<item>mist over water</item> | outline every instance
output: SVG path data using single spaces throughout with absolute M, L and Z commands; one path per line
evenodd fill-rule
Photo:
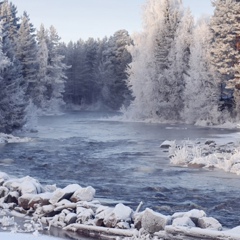
M 144 204 L 142 210 L 148 207 L 165 214 L 171 214 L 178 211 L 185 211 L 194 208 L 203 209 L 208 215 L 216 218 L 226 227 L 232 227 L 240 225 L 239 215 L 240 211 L 239 200 L 240 202 L 239 176 L 218 170 L 208 170 L 192 168 L 183 168 L 170 165 L 167 152 L 159 147 L 164 140 L 181 140 L 186 139 L 204 141 L 210 139 L 224 144 L 233 141 L 237 140 L 238 134 L 233 131 L 220 129 L 202 128 L 184 125 L 164 125 L 160 124 L 124 122 L 111 120 L 115 113 L 74 112 L 59 116 L 51 116 L 39 118 L 39 133 L 29 134 L 34 140 L 28 143 L 8 144 L 0 148 L 0 164 L 1 170 L 19 178 L 28 175 L 38 179 L 43 184 L 57 184 L 60 188 L 72 183 L 77 183 L 83 186 L 93 186 L 96 190 L 96 196 L 103 204 L 114 205 L 118 202 L 122 202 L 135 209 L 142 200 Z

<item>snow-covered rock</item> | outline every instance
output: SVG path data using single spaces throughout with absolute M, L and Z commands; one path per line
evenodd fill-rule
M 196 226 L 193 221 L 192 221 L 190 217 L 188 217 L 184 216 L 186 217 L 175 218 L 172 223 L 172 226 L 179 226 L 192 227 L 196 227 Z
M 100 206 L 96 211 L 95 219 L 94 220 L 96 226 L 103 226 L 104 224 L 104 222 L 103 222 L 106 216 L 107 217 L 113 210 L 113 208 L 105 206 Z
M 0 172 L 0 186 L 3 185 L 4 182 L 10 179 L 9 175 L 3 172 Z
M 80 188 L 75 191 L 71 198 L 72 203 L 73 202 L 86 201 L 92 201 L 95 195 L 96 190 L 93 187 L 89 186 L 85 188 Z
M 132 216 L 133 212 L 131 208 L 122 204 L 123 203 L 120 203 L 116 205 L 112 212 L 111 212 L 104 218 L 103 222 L 106 227 L 114 227 L 120 222 L 126 222 L 130 223 L 132 220 Z
M 14 136 L 10 134 L 8 134 L 0 133 L 0 143 L 4 144 L 9 143 L 21 143 L 28 142 L 32 141 L 32 139 L 27 137 L 22 138 Z
M 94 218 L 94 213 L 92 209 L 90 208 L 87 209 L 87 208 L 82 207 L 78 206 L 77 209 L 77 221 L 78 223 L 82 223 L 83 224 L 88 222 L 89 220 Z
M 35 179 L 31 177 L 27 176 L 22 178 L 16 179 L 11 179 L 6 181 L 3 185 L 5 187 L 12 191 L 19 191 L 22 195 L 27 194 L 38 194 L 43 192 L 44 190 L 40 183 Z
M 6 197 L 8 195 L 9 191 L 9 189 L 5 187 L 1 186 L 0 187 L 0 198 Z
M 66 216 L 64 220 L 67 225 L 71 224 L 76 222 L 77 218 L 77 214 L 75 213 L 69 212 Z
M 201 228 L 206 229 L 218 230 L 218 231 L 222 230 L 222 226 L 219 222 L 219 221 L 211 217 L 203 217 L 198 219 L 197 226 Z
M 10 191 L 7 195 L 4 200 L 5 203 L 16 203 L 17 204 L 18 203 L 19 193 L 20 192 L 14 191 L 11 192 Z
M 144 212 L 142 216 L 142 227 L 147 231 L 150 233 L 154 233 L 160 231 L 160 230 L 164 230 L 165 226 L 168 225 L 171 220 L 171 218 L 170 216 L 166 216 L 159 213 L 155 212 L 152 210 L 148 208 L 144 211 Z
M 176 141 L 171 141 L 165 140 L 162 144 L 161 142 L 160 148 L 169 148 L 176 143 L 174 142 Z
M 53 204 L 55 204 L 63 199 L 67 199 L 69 200 L 74 193 L 75 192 L 83 188 L 80 185 L 76 184 L 71 184 L 62 189 L 59 188 L 55 190 L 51 199 L 50 198 L 50 203 Z

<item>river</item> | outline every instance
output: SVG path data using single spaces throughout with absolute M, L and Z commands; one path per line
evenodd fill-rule
M 164 140 L 181 140 L 185 139 L 205 141 L 206 138 L 226 143 L 233 137 L 237 140 L 238 134 L 231 130 L 206 128 L 183 125 L 166 125 L 154 123 L 124 122 L 115 120 L 114 113 L 80 112 L 73 112 L 58 116 L 47 116 L 39 118 L 39 132 L 28 134 L 34 141 L 27 143 L 8 144 L 1 147 L 0 152 L 0 159 L 12 159 L 8 161 L 1 161 L 0 170 L 17 177 L 29 175 L 37 179 L 43 184 L 57 184 L 60 188 L 72 183 L 77 183 L 83 186 L 93 186 L 96 190 L 96 196 L 103 204 L 112 205 L 121 202 L 135 209 L 142 200 L 144 204 L 143 209 L 148 207 L 165 214 L 171 214 L 178 211 L 185 211 L 194 208 L 203 209 L 209 215 L 217 219 L 226 227 L 232 227 L 240 225 L 240 199 L 239 176 L 218 170 L 209 170 L 171 166 L 168 157 L 168 153 L 159 147 Z

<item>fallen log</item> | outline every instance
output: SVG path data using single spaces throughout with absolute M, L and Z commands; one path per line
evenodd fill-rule
M 87 231 L 89 234 L 90 235 L 94 234 L 101 235 L 117 236 L 122 237 L 131 237 L 135 235 L 138 231 L 136 229 L 126 230 L 122 229 L 110 228 L 95 226 L 86 225 L 82 224 L 74 223 L 75 224 L 71 224 L 63 228 L 63 230 L 77 232 L 83 232 L 86 234 Z

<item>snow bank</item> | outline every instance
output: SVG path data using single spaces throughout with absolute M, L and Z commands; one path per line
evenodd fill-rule
M 201 144 L 188 141 L 188 142 L 184 141 L 179 144 L 180 145 L 172 144 L 169 149 L 170 162 L 175 165 L 190 166 L 194 166 L 208 168 L 216 168 L 221 169 L 227 172 L 236 173 L 234 174 L 240 175 L 240 147 L 233 143 L 229 143 L 224 145 L 218 145 L 213 141 L 207 141 Z
M 204 211 L 195 209 L 187 212 L 181 212 L 168 216 L 163 215 L 148 208 L 140 213 L 141 203 L 136 211 L 121 203 L 117 203 L 115 207 L 110 207 L 102 205 L 98 200 L 94 199 L 95 189 L 91 187 L 83 188 L 77 184 L 71 184 L 62 189 L 55 186 L 43 186 L 35 179 L 31 177 L 26 177 L 18 179 L 12 179 L 5 173 L 0 172 L 0 210 L 0 225 L 2 230 L 9 231 L 12 233 L 0 233 L 0 239 L 23 240 L 39 239 L 48 240 L 55 239 L 39 234 L 44 230 L 50 230 L 53 226 L 68 231 L 72 231 L 80 233 L 88 233 L 92 237 L 100 238 L 108 236 L 111 239 L 155 239 L 179 239 L 172 237 L 179 235 L 183 239 L 236 239 L 240 239 L 240 227 L 232 229 L 228 231 L 222 231 L 223 227 L 216 219 L 207 216 Z M 15 222 L 15 217 L 22 217 L 22 223 Z M 214 143 L 207 142 L 209 145 Z M 29 233 L 26 235 L 21 233 Z
M 31 138 L 26 137 L 22 138 L 14 136 L 10 134 L 8 134 L 0 133 L 0 144 L 13 143 L 19 143 L 30 142 L 31 140 Z
M 34 234 L 19 234 L 21 233 L 16 234 L 11 232 L 9 233 L 4 232 L 0 232 L 0 239 L 3 240 L 58 240 L 61 238 L 57 238 L 44 235 L 41 235 L 37 232 L 32 233 Z

